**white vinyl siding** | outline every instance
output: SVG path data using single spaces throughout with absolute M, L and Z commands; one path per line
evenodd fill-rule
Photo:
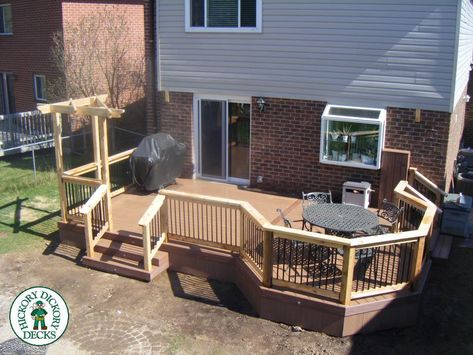
M 456 72 L 453 92 L 452 103 L 450 112 L 454 111 L 455 107 L 459 100 L 463 99 L 462 96 L 468 83 L 470 67 L 472 62 L 473 46 L 473 5 L 471 0 L 461 0 L 461 5 L 458 32 L 458 53 L 456 65 Z
M 340 105 L 375 107 L 391 106 L 449 111 L 455 48 L 457 8 L 456 0 L 397 0 L 388 4 L 379 0 L 350 1 L 346 0 L 262 0 L 262 33 L 203 33 L 185 32 L 185 20 L 184 1 L 160 0 L 158 9 L 160 68 L 160 88 L 164 90 L 189 92 L 318 100 Z

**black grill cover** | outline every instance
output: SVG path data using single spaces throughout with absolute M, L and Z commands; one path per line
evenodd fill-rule
M 163 133 L 159 133 L 143 138 L 139 145 L 130 158 L 130 162 L 134 183 L 148 191 L 154 191 L 164 187 L 175 182 L 175 179 L 180 176 L 184 164 L 185 144 L 177 142 L 171 135 Z

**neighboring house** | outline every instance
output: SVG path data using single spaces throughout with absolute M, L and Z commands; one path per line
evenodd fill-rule
M 170 133 L 189 146 L 185 175 L 245 184 L 266 189 L 293 192 L 309 189 L 340 191 L 343 181 L 362 180 L 371 182 L 375 190 L 379 189 L 383 147 L 410 151 L 410 164 L 442 187 L 449 188 L 453 164 L 463 130 L 466 94 L 473 49 L 473 3 L 469 0 L 417 0 L 389 2 L 376 0 L 344 2 L 315 0 L 298 2 L 275 0 L 159 0 L 157 11 L 158 106 L 156 118 L 149 118 L 149 132 L 159 130 Z
M 151 51 L 151 46 L 144 40 L 150 33 L 150 0 L 115 0 L 100 2 L 93 0 L 9 0 L 0 0 L 0 114 L 34 110 L 38 103 L 47 102 L 47 85 L 58 77 L 58 72 L 51 60 L 52 35 L 58 31 L 63 31 L 67 35 L 67 23 L 78 21 L 82 16 L 105 9 L 115 9 L 119 5 L 119 11 L 127 15 L 133 27 L 133 32 L 130 37 L 134 43 L 146 43 L 146 50 Z

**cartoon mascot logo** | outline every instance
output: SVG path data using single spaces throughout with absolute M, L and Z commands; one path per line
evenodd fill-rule
M 24 290 L 15 298 L 10 309 L 10 323 L 13 331 L 17 337 L 31 345 L 49 345 L 61 337 L 67 328 L 69 317 L 68 307 L 63 298 L 54 290 L 42 286 L 38 286 Z

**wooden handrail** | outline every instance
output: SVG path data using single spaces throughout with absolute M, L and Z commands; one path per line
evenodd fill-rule
M 100 180 L 91 178 L 86 178 L 78 176 L 74 176 L 64 175 L 62 177 L 62 181 L 67 182 L 79 184 L 90 186 L 99 186 L 103 183 Z
M 63 173 L 65 175 L 75 176 L 79 176 L 95 170 L 96 170 L 98 166 L 95 162 L 92 162 L 87 164 L 74 168 L 68 170 Z
M 161 195 L 157 195 L 143 215 L 140 219 L 138 223 L 140 226 L 144 226 L 149 224 L 152 219 L 160 209 L 164 203 L 165 197 Z
M 204 195 L 189 193 L 178 191 L 162 189 L 158 194 L 171 197 L 178 199 L 182 199 L 205 202 L 213 205 L 225 206 L 229 207 L 240 208 L 244 201 L 228 199 L 224 198 L 217 197 L 213 197 Z
M 320 233 L 294 229 L 272 224 L 263 216 L 248 202 L 244 201 L 209 196 L 164 189 L 160 190 L 159 194 L 165 196 L 183 200 L 204 202 L 213 205 L 221 205 L 239 208 L 249 216 L 258 225 L 265 231 L 271 231 L 275 236 L 302 242 L 314 243 L 329 247 L 339 247 L 348 246 L 360 248 L 385 245 L 398 242 L 410 241 L 420 237 L 425 236 L 426 228 L 422 228 L 417 230 L 355 238 L 351 239 Z M 401 181 L 396 188 L 395 192 L 402 196 L 402 199 L 418 208 L 429 213 L 424 213 L 430 216 L 432 211 L 428 211 L 429 207 L 433 208 L 435 206 L 429 201 L 427 202 L 404 191 L 408 185 L 406 181 Z
M 437 194 L 437 193 L 445 197 L 448 196 L 448 193 L 444 191 L 444 190 L 440 188 L 417 170 L 415 170 L 415 179 L 421 183 L 433 192 Z
M 129 158 L 136 149 L 137 148 L 131 148 L 131 149 L 118 153 L 109 157 L 109 165 L 112 164 L 122 161 Z
M 85 204 L 80 208 L 80 213 L 85 215 L 90 213 L 102 199 L 105 195 L 107 191 L 107 186 L 105 185 L 100 185 Z

